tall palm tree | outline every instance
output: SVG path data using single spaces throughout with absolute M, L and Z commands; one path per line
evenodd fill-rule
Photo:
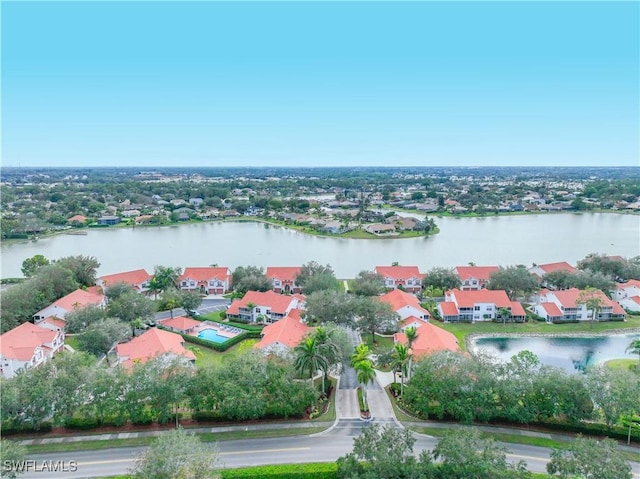
M 323 368 L 323 379 L 322 392 L 325 393 L 325 385 L 328 380 L 328 372 L 331 367 L 339 363 L 341 359 L 340 356 L 340 349 L 334 341 L 332 336 L 326 328 L 318 327 L 313 335 L 321 355 L 325 358 L 326 362 Z
M 417 329 L 415 326 L 410 327 L 406 328 L 404 332 L 408 343 L 408 349 L 411 349 L 412 347 L 413 342 L 417 339 L 418 334 Z
M 362 361 L 367 360 L 370 353 L 369 347 L 366 344 L 362 343 L 356 347 L 354 352 L 351 357 L 351 361 L 350 365 L 355 369 L 358 363 Z
M 316 371 L 320 369 L 324 370 L 327 366 L 327 360 L 323 355 L 318 343 L 313 336 L 309 336 L 301 341 L 294 349 L 295 357 L 294 365 L 296 369 L 302 373 L 308 371 L 311 382 L 313 383 L 313 376 Z
M 394 345 L 394 350 L 392 354 L 392 366 L 394 373 L 394 381 L 395 383 L 396 371 L 402 371 L 401 390 L 401 396 L 403 393 L 403 388 L 406 376 L 407 376 L 407 366 L 409 362 L 411 356 L 410 349 L 407 345 L 399 344 Z
M 355 367 L 357 379 L 361 386 L 362 392 L 364 411 L 368 411 L 367 386 L 374 381 L 375 377 L 375 370 L 373 366 L 373 362 L 369 359 L 358 362 Z

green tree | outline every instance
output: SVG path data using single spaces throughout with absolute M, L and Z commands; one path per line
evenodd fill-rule
M 497 312 L 498 314 L 497 318 L 501 318 L 503 322 L 503 325 L 507 326 L 506 325 L 507 320 L 511 318 L 511 312 L 510 308 L 503 307 L 499 308 Z
M 76 282 L 82 286 L 90 287 L 95 285 L 97 269 L 101 266 L 96 257 L 80 255 L 75 255 L 61 258 L 55 261 L 56 264 L 65 268 L 71 271 Z
M 294 349 L 295 361 L 294 359 L 295 368 L 302 373 L 308 371 L 310 380 L 313 381 L 313 377 L 316 371 L 321 370 L 325 370 L 328 366 L 328 362 L 318 341 L 312 336 L 303 339 Z
M 198 292 L 192 291 L 184 291 L 180 293 L 179 305 L 186 311 L 192 311 L 196 310 L 201 305 L 202 301 L 202 297 Z
M 381 276 L 370 271 L 361 271 L 355 279 L 351 283 L 350 289 L 355 295 L 362 296 L 377 296 L 384 292 L 384 280 Z
M 631 417 L 635 414 L 640 413 L 640 375 L 628 370 L 615 370 L 602 366 L 589 368 L 585 376 L 585 383 L 590 396 L 607 426 L 611 427 L 625 417 Z
M 221 476 L 214 473 L 220 466 L 219 454 L 217 448 L 203 443 L 192 433 L 186 432 L 182 427 L 162 433 L 151 445 L 150 448 L 141 453 L 137 458 L 131 472 L 135 478 L 144 479 L 174 479 L 178 478 L 193 479 L 217 478 Z
M 0 458 L 1 476 L 4 477 L 14 479 L 23 472 L 22 470 L 26 460 L 27 461 L 26 448 L 15 441 L 3 439 L 0 442 Z
M 394 382 L 396 382 L 396 373 L 400 371 L 402 375 L 401 386 L 401 396 L 404 392 L 404 384 L 406 380 L 407 376 L 407 366 L 409 362 L 411 354 L 408 346 L 400 344 L 396 344 L 393 351 L 392 356 L 392 361 L 391 365 L 394 373 Z
M 404 332 L 407 340 L 409 350 L 410 348 L 411 350 L 414 341 L 417 339 L 418 335 L 418 331 L 416 327 L 415 326 L 411 326 L 411 327 L 406 328 Z
M 262 268 L 255 266 L 239 266 L 232 272 L 232 284 L 235 291 L 241 294 L 243 294 L 249 291 L 267 291 L 272 289 L 272 283 L 266 276 Z
M 159 265 L 154 267 L 154 275 L 152 279 L 153 287 L 160 291 L 166 291 L 174 289 L 178 289 L 178 283 L 182 270 L 180 267 L 168 267 Z
M 505 290 L 511 300 L 521 297 L 527 297 L 538 289 L 538 284 L 534 276 L 530 274 L 528 270 L 521 264 L 516 266 L 508 266 L 505 268 L 501 267 L 496 271 L 491 274 L 487 288 L 493 290 Z
M 580 260 L 577 264 L 578 269 L 583 270 L 590 270 L 594 272 L 600 272 L 612 280 L 614 280 L 620 277 L 624 274 L 625 266 L 625 261 L 621 261 L 617 258 L 612 257 L 602 254 L 597 254 L 593 253 L 588 255 L 582 260 Z
M 117 298 L 109 301 L 107 308 L 107 316 L 118 318 L 129 323 L 138 318 L 142 318 L 144 320 L 152 318 L 155 311 L 155 304 L 152 300 L 132 290 L 132 291 L 121 295 Z
M 397 329 L 397 320 L 398 316 L 392 309 L 389 303 L 380 301 L 378 297 L 365 297 L 357 298 L 354 302 L 354 308 L 358 317 L 357 322 L 358 326 L 362 331 L 366 331 L 370 333 L 372 337 L 372 342 L 375 343 L 375 333 L 383 329 L 388 330 L 393 330 Z
M 65 329 L 67 333 L 75 334 L 83 332 L 90 325 L 106 318 L 106 311 L 102 308 L 96 305 L 89 305 L 85 307 L 77 309 L 68 313 L 65 317 L 66 324 Z
M 312 335 L 322 356 L 324 357 L 325 361 L 320 365 L 323 372 L 323 379 L 322 392 L 325 393 L 325 388 L 328 381 L 328 374 L 330 369 L 339 365 L 343 359 L 338 344 L 334 339 L 334 337 L 337 333 L 337 329 L 329 329 L 322 327 L 318 327 Z
M 444 478 L 477 479 L 493 478 L 498 479 L 522 479 L 531 477 L 526 468 L 526 463 L 521 461 L 514 465 L 508 463 L 506 456 L 508 450 L 496 444 L 492 438 L 482 438 L 479 432 L 475 429 L 456 429 L 445 434 L 433 450 L 433 458 L 439 462 L 439 475 Z
M 93 355 L 99 357 L 106 354 L 116 343 L 123 341 L 129 338 L 131 334 L 131 329 L 128 324 L 116 318 L 106 318 L 93 323 L 87 327 L 85 331 L 77 336 L 78 346 L 80 350 L 88 352 Z
M 632 471 L 630 465 L 625 461 L 614 440 L 608 439 L 598 440 L 579 436 L 566 448 L 553 450 L 551 454 L 551 460 L 547 465 L 547 471 L 550 475 L 564 479 L 632 479 Z
M 49 260 L 41 254 L 37 254 L 30 258 L 28 258 L 23 261 L 21 270 L 24 276 L 28 278 L 34 276 L 39 268 L 46 265 L 50 264 Z
M 353 296 L 330 290 L 324 290 L 322 291 L 315 291 L 307 296 L 305 314 L 305 319 L 311 324 L 332 322 L 339 325 L 350 326 L 354 326 L 354 301 Z
M 338 286 L 333 269 L 330 265 L 321 265 L 315 261 L 310 261 L 302 266 L 300 271 L 296 278 L 296 283 L 303 289 L 305 294 L 309 294 L 315 291 L 320 291 L 326 289 L 338 290 Z
M 423 287 L 427 288 L 431 287 L 439 289 L 443 291 L 447 291 L 460 286 L 460 280 L 454 270 L 450 268 L 436 267 L 428 271 L 423 280 Z
M 639 362 L 640 360 L 640 339 L 634 339 L 636 340 L 632 340 L 628 347 L 626 348 L 626 352 L 633 354 L 637 354 L 639 357 Z

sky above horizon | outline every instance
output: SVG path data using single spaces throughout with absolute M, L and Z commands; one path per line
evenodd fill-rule
M 640 4 L 636 2 L 58 2 L 2 2 L 1 7 L 2 166 L 635 166 L 640 166 Z

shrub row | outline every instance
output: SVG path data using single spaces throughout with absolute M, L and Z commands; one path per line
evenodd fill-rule
M 215 350 L 219 352 L 223 352 L 235 345 L 246 339 L 259 339 L 261 336 L 261 332 L 257 331 L 246 331 L 222 343 L 218 343 L 194 336 L 184 334 L 180 334 L 186 342 L 201 345 Z
M 221 472 L 221 479 L 243 479 L 256 478 L 279 479 L 337 479 L 337 463 L 312 463 L 310 464 L 301 464 L 279 465 L 259 466 L 234 469 L 226 469 Z
M 45 433 L 52 431 L 52 423 L 46 421 L 41 423 L 37 425 L 31 425 L 21 424 L 15 423 L 11 421 L 3 421 L 0 426 L 0 432 L 2 436 L 6 436 L 18 434 Z
M 216 323 L 235 327 L 248 331 L 257 332 L 261 332 L 264 326 L 255 324 L 249 324 L 235 321 L 231 320 L 225 322 L 217 320 L 209 320 Z
M 627 440 L 629 431 L 628 427 L 620 426 L 613 426 L 611 429 L 604 424 L 596 423 L 587 423 L 583 422 L 575 424 L 568 424 L 560 421 L 548 420 L 539 425 L 548 429 L 566 432 L 580 433 L 585 435 L 594 436 L 604 436 L 623 441 Z M 631 442 L 640 443 L 640 430 L 633 428 L 631 430 Z

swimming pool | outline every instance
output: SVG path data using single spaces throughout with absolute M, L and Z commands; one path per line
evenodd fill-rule
M 208 328 L 203 330 L 199 332 L 198 337 L 204 339 L 217 343 L 222 343 L 230 339 L 229 337 L 225 336 L 219 335 L 217 330 L 212 328 Z

